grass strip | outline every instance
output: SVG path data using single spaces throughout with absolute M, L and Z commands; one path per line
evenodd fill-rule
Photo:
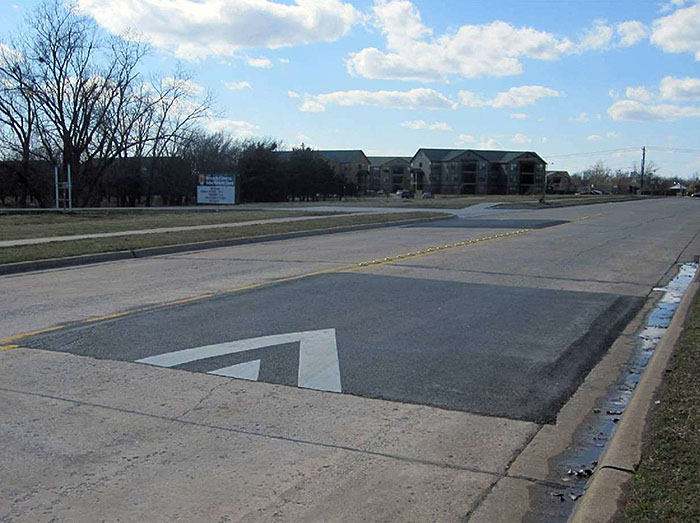
M 292 216 L 315 216 L 332 214 L 321 212 L 262 210 L 180 211 L 150 211 L 146 210 L 130 211 L 115 209 L 100 211 L 79 211 L 67 214 L 50 212 L 34 213 L 0 214 L 0 239 L 5 240 L 23 239 L 82 234 L 102 233 L 168 227 L 234 223 Z
M 58 242 L 34 245 L 0 248 L 0 263 L 7 263 L 74 256 L 106 252 L 111 252 L 214 240 L 233 239 L 293 232 L 308 231 L 338 227 L 392 222 L 411 219 L 445 216 L 440 213 L 414 212 L 399 213 L 330 216 L 324 219 L 303 220 L 269 224 L 261 224 L 237 227 L 140 235 Z
M 615 519 L 616 523 L 649 522 L 683 522 L 700 521 L 700 294 L 698 294 L 690 317 L 685 327 L 666 374 L 663 389 L 658 396 L 658 405 L 654 408 L 647 430 L 640 466 L 631 481 L 626 501 Z
M 547 208 L 565 207 L 598 204 L 614 202 L 637 201 L 650 198 L 646 196 L 636 196 L 632 195 L 618 196 L 592 196 L 584 195 L 573 197 L 564 197 L 554 198 L 548 194 L 545 205 L 539 201 L 521 202 L 516 201 L 500 204 L 495 208 L 510 209 L 524 209 Z

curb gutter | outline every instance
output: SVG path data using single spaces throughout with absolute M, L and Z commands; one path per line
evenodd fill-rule
M 76 256 L 0 264 L 0 276 L 28 272 L 70 267 L 98 263 L 194 251 L 264 242 L 278 241 L 298 238 L 357 231 L 417 224 L 454 218 L 453 214 L 428 218 L 419 218 L 388 222 L 334 227 L 322 229 L 306 230 L 277 234 L 218 240 L 144 248 L 140 249 L 108 252 Z
M 611 439 L 583 496 L 569 519 L 569 523 L 603 523 L 611 521 L 618 509 L 618 505 L 623 495 L 623 487 L 635 472 L 641 458 L 643 433 L 650 411 L 655 393 L 662 382 L 665 371 L 681 334 L 695 296 L 700 288 L 698 277 L 699 272 L 688 287 L 674 315 L 664 336 L 655 350 L 640 381 Z

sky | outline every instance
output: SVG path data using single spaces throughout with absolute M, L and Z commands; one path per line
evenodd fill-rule
M 519 1 L 181 0 L 76 0 L 79 11 L 93 18 L 104 32 L 121 35 L 130 30 L 150 42 L 154 50 L 143 63 L 144 73 L 168 74 L 180 63 L 193 73 L 193 91 L 214 95 L 216 112 L 203 124 L 211 131 L 223 131 L 238 137 L 273 137 L 289 148 L 303 143 L 318 149 L 362 149 L 367 155 L 412 156 L 420 147 L 530 150 L 545 158 L 550 170 L 580 171 L 600 160 L 612 169 L 630 170 L 640 162 L 642 145 L 661 176 L 693 177 L 700 168 L 700 4 L 697 0 L 621 1 Z M 8 35 L 37 6 L 37 1 L 0 0 L 0 16 Z

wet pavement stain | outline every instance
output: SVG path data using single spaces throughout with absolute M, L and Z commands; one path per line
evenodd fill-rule
M 576 445 L 551 461 L 551 479 L 562 485 L 561 489 L 531 489 L 531 512 L 526 516 L 525 522 L 566 521 L 575 507 L 577 500 L 584 494 L 589 479 L 594 473 L 600 458 L 634 392 L 649 361 L 665 333 L 682 298 L 698 270 L 698 263 L 686 263 L 681 265 L 678 273 L 665 287 L 652 289 L 664 293 L 646 319 L 636 338 L 636 346 L 632 355 L 625 365 L 619 378 L 610 388 L 610 392 L 580 426 L 585 428 L 578 436 Z

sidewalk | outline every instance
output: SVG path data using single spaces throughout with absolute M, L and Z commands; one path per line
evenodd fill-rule
M 223 228 L 240 227 L 252 225 L 269 224 L 321 219 L 328 219 L 328 215 L 310 216 L 275 218 L 240 222 L 212 224 L 189 226 L 166 227 L 146 229 L 99 233 L 48 237 L 10 240 L 0 241 L 0 248 L 43 244 L 47 243 L 102 238 L 164 233 Z M 346 216 L 368 214 L 371 212 L 348 212 Z

